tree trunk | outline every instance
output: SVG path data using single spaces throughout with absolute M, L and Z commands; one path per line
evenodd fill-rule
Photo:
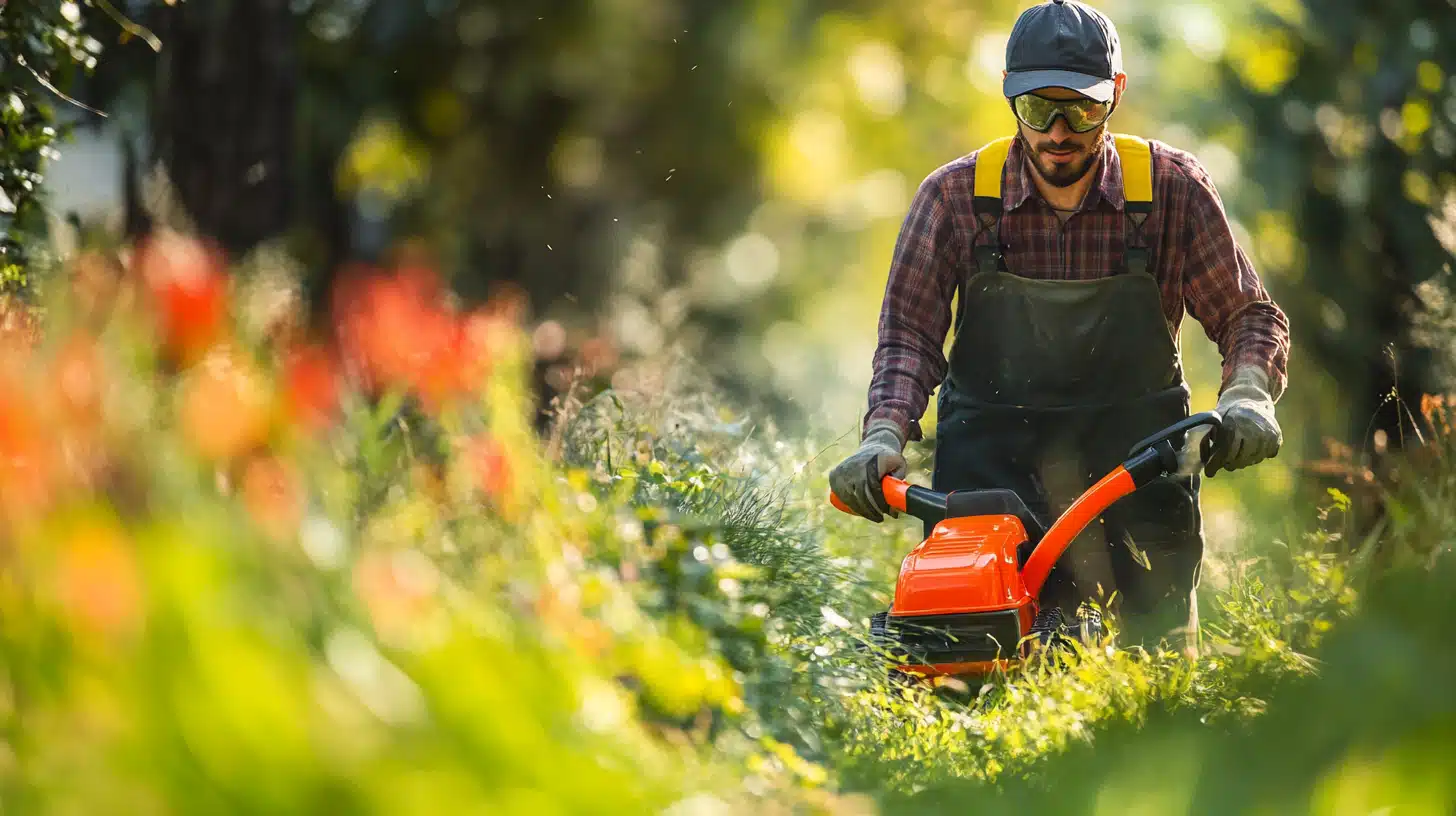
M 164 42 L 152 112 L 153 156 L 165 169 L 174 193 L 196 232 L 216 241 L 234 258 L 286 229 L 290 219 L 296 90 L 299 83 L 295 28 L 288 0 L 209 0 L 179 4 L 162 12 L 158 34 Z

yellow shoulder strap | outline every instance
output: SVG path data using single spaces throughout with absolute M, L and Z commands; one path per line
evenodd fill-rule
M 1122 168 L 1125 201 L 1129 213 L 1150 213 L 1152 209 L 1152 172 L 1149 142 L 1139 137 L 1125 134 L 1114 134 L 1115 145 Z
M 1146 140 L 1130 134 L 1114 134 L 1114 142 L 1122 167 L 1125 199 L 1134 212 L 1150 212 L 1152 200 L 1152 174 L 1150 145 Z M 1014 137 L 1008 136 L 991 141 L 977 152 L 974 186 L 974 193 L 978 211 L 999 213 L 1002 180 L 1004 165 Z
M 989 142 L 977 152 L 974 176 L 974 205 L 978 213 L 999 215 L 1001 211 L 1001 187 L 1004 165 L 1014 137 L 1006 136 Z

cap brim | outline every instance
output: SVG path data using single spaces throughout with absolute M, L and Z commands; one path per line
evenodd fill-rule
M 1065 70 L 1039 70 L 1031 71 L 1008 73 L 1003 83 L 1003 94 L 1009 98 L 1042 88 L 1057 87 L 1073 90 L 1099 102 L 1109 102 L 1114 96 L 1115 84 L 1113 80 Z

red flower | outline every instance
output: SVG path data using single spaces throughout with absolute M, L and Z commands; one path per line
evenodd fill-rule
M 285 411 L 291 421 L 309 430 L 318 430 L 328 425 L 332 420 L 338 404 L 337 375 L 335 364 L 326 350 L 317 345 L 307 345 L 294 350 L 285 358 L 283 375 Z
M 429 410 L 438 410 L 453 399 L 476 389 L 482 382 L 486 361 L 482 360 L 484 336 L 473 321 L 462 318 L 448 302 L 435 274 L 427 267 L 407 266 L 388 276 L 371 275 L 342 282 L 336 298 L 337 329 L 344 356 L 363 381 L 365 389 L 375 393 L 387 388 L 403 389 L 419 397 Z
M 221 252 L 198 241 L 175 233 L 164 231 L 147 236 L 138 246 L 136 264 L 156 315 L 164 352 L 174 361 L 187 365 L 194 363 L 224 335 L 228 306 L 225 259 Z

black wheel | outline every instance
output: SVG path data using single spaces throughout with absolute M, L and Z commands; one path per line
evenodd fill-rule
M 1064 615 L 1059 607 L 1047 607 L 1038 611 L 1030 630 L 1030 634 L 1034 636 L 1040 646 L 1045 647 L 1056 646 L 1065 638 L 1067 629 Z
M 881 612 L 872 615 L 866 639 L 857 640 L 854 646 L 855 650 L 861 653 L 869 653 L 884 649 L 887 613 Z
M 1082 643 L 1088 645 L 1099 643 L 1106 636 L 1106 632 L 1101 611 L 1089 603 L 1083 603 L 1078 610 L 1077 622 L 1078 636 Z

